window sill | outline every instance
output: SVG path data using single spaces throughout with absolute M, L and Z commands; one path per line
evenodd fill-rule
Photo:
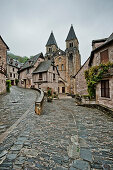
M 103 97 L 99 97 L 99 100 L 107 100 L 111 101 L 111 98 Z

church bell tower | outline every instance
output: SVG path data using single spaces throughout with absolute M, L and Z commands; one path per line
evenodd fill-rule
M 71 25 L 68 35 L 66 39 L 66 51 L 65 49 L 66 55 L 66 60 L 67 74 L 68 80 L 66 81 L 68 81 L 70 85 L 69 86 L 69 91 L 70 93 L 74 93 L 75 89 L 75 83 L 73 78 L 72 78 L 77 72 L 80 69 L 81 65 L 81 59 L 79 51 L 79 43 L 74 30 L 73 25 Z

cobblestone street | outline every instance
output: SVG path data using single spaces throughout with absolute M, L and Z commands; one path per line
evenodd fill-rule
M 8 135 L 5 139 L 0 145 L 0 169 L 3 170 L 22 170 L 20 169 L 29 170 L 45 169 L 60 170 L 91 170 L 103 169 L 103 167 L 108 166 L 106 170 L 110 167 L 111 170 L 113 169 L 113 119 L 109 117 L 101 111 L 94 109 L 76 106 L 74 99 L 70 99 L 54 100 L 51 104 L 45 101 L 44 104 L 43 112 L 41 116 L 36 115 L 34 111 L 34 105 L 32 105 L 37 95 L 35 91 L 31 90 L 21 89 L 15 87 L 11 90 L 16 94 L 9 98 L 11 94 L 2 96 L 0 100 L 0 114 L 1 114 L 0 118 L 3 124 L 8 124 L 8 128 L 19 118 L 26 112 L 25 116 L 23 118 L 18 124 Z M 10 108 L 11 103 L 13 103 L 14 107 L 11 111 Z M 9 109 L 10 117 L 7 116 Z M 3 117 L 7 117 L 7 122 L 5 118 Z M 4 110 L 5 106 L 7 108 Z

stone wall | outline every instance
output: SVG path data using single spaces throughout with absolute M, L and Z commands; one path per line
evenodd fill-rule
M 113 62 L 113 43 L 108 46 L 103 47 L 102 49 L 94 53 L 94 57 L 92 65 L 93 66 L 101 64 L 100 53 L 103 51 L 108 49 L 109 61 L 112 62 Z
M 110 98 L 102 97 L 101 96 L 101 83 L 98 83 L 96 87 L 96 100 L 97 104 L 99 104 L 109 107 L 113 109 L 113 75 L 112 77 L 104 79 L 105 81 L 106 79 L 109 80 L 110 94 Z
M 6 63 L 7 49 L 6 45 L 4 43 L 0 37 L 0 66 L 2 69 L 4 73 L 1 72 L 0 75 L 0 94 L 6 92 L 6 74 L 5 76 L 6 72 Z
M 89 57 L 78 72 L 75 77 L 75 94 L 84 95 L 88 95 L 87 89 L 87 85 L 84 73 L 86 69 L 87 70 L 88 69 L 89 59 Z

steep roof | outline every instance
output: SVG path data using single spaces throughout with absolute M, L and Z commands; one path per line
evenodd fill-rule
M 109 42 L 113 40 L 113 32 L 108 38 L 105 43 Z
M 53 32 L 51 32 L 50 36 L 47 42 L 46 46 L 54 45 L 58 46 L 57 45 Z
M 68 35 L 66 39 L 66 41 L 71 41 L 69 40 L 77 39 L 73 26 L 74 25 L 71 25 Z
M 46 61 L 44 61 L 39 64 L 37 68 L 33 71 L 33 74 L 37 73 L 46 72 L 47 72 L 52 64 L 52 61 L 50 60 Z
M 30 59 L 25 62 L 23 66 L 20 70 L 21 71 L 27 68 L 33 67 L 39 57 L 44 58 L 42 53 L 40 53 L 34 56 Z
M 24 65 L 21 63 L 17 60 L 13 59 L 9 56 L 7 54 L 7 64 L 14 67 L 18 68 L 18 69 L 22 67 Z
M 0 38 L 5 45 L 7 49 L 8 51 L 9 49 L 9 48 L 1 36 L 0 37 Z

